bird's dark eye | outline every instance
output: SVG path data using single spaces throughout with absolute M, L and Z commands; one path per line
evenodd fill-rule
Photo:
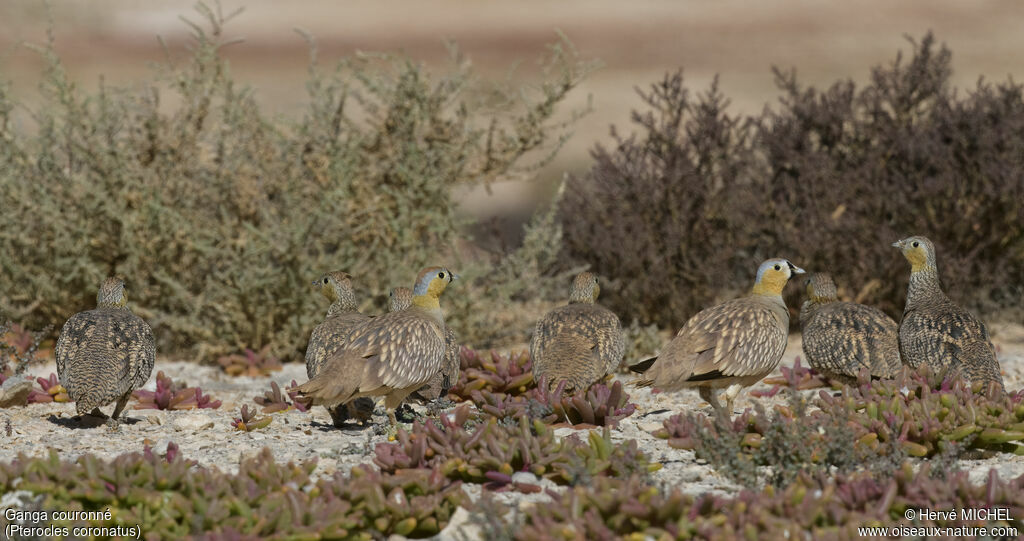
M 919 247 L 919 243 L 918 241 L 914 241 L 912 244 L 913 247 Z
M 326 277 L 323 278 L 323 283 L 326 284 L 328 283 L 329 279 Z
M 778 271 L 782 269 L 781 268 L 780 265 L 776 264 L 774 267 L 774 270 Z
M 445 278 L 445 274 L 444 272 L 440 272 L 438 275 L 439 278 L 443 279 Z

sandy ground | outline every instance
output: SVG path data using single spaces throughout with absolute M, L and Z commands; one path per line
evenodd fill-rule
M 268 378 L 228 377 L 217 368 L 182 362 L 159 361 L 157 368 L 177 380 L 200 386 L 204 392 L 224 402 L 218 410 L 183 411 L 127 410 L 129 418 L 115 433 L 102 426 L 87 426 L 75 419 L 74 404 L 40 404 L 0 411 L 0 424 L 9 419 L 14 432 L 11 437 L 0 437 L 0 460 L 6 461 L 21 453 L 40 457 L 52 447 L 69 459 L 85 453 L 111 458 L 125 452 L 140 451 L 147 443 L 159 451 L 174 441 L 185 457 L 229 471 L 236 471 L 240 460 L 268 446 L 279 461 L 319 458 L 316 474 L 329 475 L 372 460 L 374 445 L 386 439 L 371 428 L 344 430 L 334 428 L 324 408 L 314 408 L 310 414 L 295 411 L 273 414 L 274 421 L 264 429 L 248 433 L 236 431 L 229 425 L 242 405 L 254 406 L 252 398 L 270 389 L 270 380 L 282 385 L 305 380 L 304 365 L 290 364 Z M 676 450 L 652 435 L 666 418 L 680 411 L 710 410 L 694 392 L 650 394 L 647 390 L 630 388 L 631 400 L 639 405 L 637 413 L 623 420 L 613 434 L 615 441 L 636 440 L 643 451 L 664 467 L 653 475 L 655 480 L 697 494 L 709 491 L 732 493 L 739 488 L 687 451 Z M 1024 387 L 1024 326 L 993 325 L 994 340 L 998 348 L 1007 390 Z M 969 471 L 976 482 L 982 482 L 990 469 L 995 469 L 1003 479 L 1024 475 L 1024 457 L 1002 454 L 983 460 L 961 460 L 961 467 Z M 471 535 L 475 531 L 468 521 L 468 513 L 460 512 L 439 538 L 454 539 L 457 533 Z M 502 493 L 498 496 L 512 506 L 534 505 L 548 497 L 543 494 Z M 782 366 L 791 366 L 800 351 L 800 335 L 792 335 Z M 767 405 L 783 401 L 782 394 L 770 399 L 757 399 L 743 393 L 737 401 L 737 409 L 751 407 L 756 399 Z M 480 496 L 480 486 L 465 486 L 472 498 Z M 373 420 L 378 424 L 387 422 L 380 406 Z M 53 364 L 37 368 L 38 375 L 50 374 Z M 562 437 L 575 431 L 565 427 L 556 433 Z M 750 389 L 768 390 L 770 386 L 761 382 Z M 155 388 L 155 374 L 146 387 Z M 619 375 L 625 382 L 633 378 Z

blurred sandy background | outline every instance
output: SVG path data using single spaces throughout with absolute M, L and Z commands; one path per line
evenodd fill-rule
M 227 26 L 226 35 L 246 40 L 225 50 L 236 80 L 251 85 L 267 109 L 286 115 L 299 111 L 303 103 L 309 48 L 294 28 L 306 29 L 317 38 L 323 65 L 356 51 L 403 51 L 432 65 L 447 60 L 444 39 L 455 40 L 483 74 L 500 78 L 519 60 L 518 74 L 528 79 L 540 52 L 563 31 L 584 57 L 600 59 L 604 66 L 587 80 L 568 105 L 582 105 L 591 95 L 595 111 L 577 125 L 576 134 L 554 163 L 538 173 L 540 182 L 495 187 L 495 195 L 466 194 L 466 209 L 478 215 L 525 216 L 563 173 L 587 168 L 589 150 L 596 142 L 607 141 L 610 123 L 625 128 L 630 110 L 638 105 L 633 88 L 655 82 L 667 70 L 683 67 L 691 91 L 703 91 L 717 73 L 735 112 L 755 113 L 778 98 L 769 67 L 794 67 L 805 84 L 827 85 L 839 78 L 867 79 L 871 65 L 892 60 L 898 49 L 908 49 L 904 34 L 919 38 L 930 29 L 954 51 L 955 85 L 970 88 L 980 76 L 997 81 L 1024 76 L 1024 2 L 1009 0 L 967 2 L 952 0 L 829 2 L 802 0 L 751 2 L 736 0 L 595 0 L 486 2 L 465 0 L 327 1 L 226 0 L 222 8 L 226 13 L 243 6 L 246 10 Z M 198 21 L 190 0 L 50 0 L 58 51 L 73 77 L 81 84 L 93 88 L 103 73 L 108 83 L 128 84 L 149 74 L 149 62 L 164 58 L 156 35 L 162 36 L 179 58 L 189 29 L 179 20 L 180 14 Z M 49 15 L 45 4 L 37 0 L 2 0 L 0 10 L 0 79 L 11 82 L 13 92 L 30 104 L 42 69 L 38 55 L 18 43 L 43 43 Z

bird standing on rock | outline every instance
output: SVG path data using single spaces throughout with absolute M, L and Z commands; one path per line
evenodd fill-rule
M 155 362 L 155 340 L 150 326 L 127 308 L 124 283 L 120 278 L 109 277 L 101 284 L 97 296 L 97 305 L 95 309 L 74 314 L 63 326 L 55 348 L 56 366 L 60 382 L 76 405 L 78 415 L 87 413 L 96 417 L 106 417 L 98 408 L 117 401 L 112 414 L 107 421 L 108 426 L 118 427 L 118 418 L 133 391 L 143 386 L 149 378 Z
M 689 319 L 677 335 L 658 356 L 629 367 L 634 371 L 644 373 L 645 379 L 638 381 L 637 386 L 653 386 L 665 391 L 674 391 L 698 386 L 700 395 L 717 413 L 725 418 L 731 417 L 733 401 L 742 389 L 755 383 L 776 369 L 786 348 L 789 322 L 789 314 L 782 297 L 782 291 L 792 275 L 805 273 L 786 259 L 769 259 L 760 265 L 753 288 L 748 296 L 728 301 L 704 310 Z M 726 387 L 726 405 L 724 409 L 718 401 L 715 390 Z
M 911 272 L 905 309 L 899 328 L 899 347 L 904 362 L 915 369 L 922 364 L 929 364 L 933 369 L 960 372 L 973 383 L 994 384 L 1001 394 L 1004 390 L 1000 369 L 986 326 L 971 313 L 952 302 L 941 289 L 937 269 L 934 244 L 923 236 L 913 236 L 894 243 L 911 265 Z
M 531 339 L 530 348 L 534 377 L 538 382 L 542 376 L 546 377 L 549 386 L 553 388 L 561 381 L 566 381 L 565 391 L 584 390 L 618 367 L 625 353 L 625 340 L 620 320 L 613 312 L 595 303 L 600 291 L 597 277 L 588 271 L 577 275 L 572 283 L 568 304 L 552 310 L 538 322 Z
M 325 362 L 344 342 L 353 329 L 369 320 L 368 316 L 358 312 L 356 299 L 350 275 L 341 271 L 332 271 L 312 282 L 313 287 L 331 303 L 324 320 L 312 331 L 305 355 L 307 375 L 310 379 L 316 376 Z M 350 418 L 365 422 L 369 420 L 373 411 L 373 399 L 364 398 L 352 402 L 343 407 L 327 408 L 336 427 L 340 427 Z
M 420 272 L 415 283 L 411 307 L 406 309 L 388 313 L 370 320 L 354 329 L 346 341 L 327 361 L 316 376 L 306 383 L 295 388 L 302 396 L 312 399 L 312 404 L 331 406 L 347 403 L 357 398 L 367 396 L 384 396 L 392 431 L 398 428 L 394 410 L 408 395 L 430 381 L 442 368 L 447 347 L 445 339 L 446 329 L 439 299 L 448 284 L 459 277 L 443 267 L 429 267 Z
M 801 332 L 802 348 L 811 367 L 831 378 L 848 383 L 855 381 L 859 371 L 866 368 L 873 377 L 886 378 L 894 376 L 901 368 L 898 339 L 898 324 L 878 309 L 860 304 L 838 300 L 836 287 L 830 275 L 825 273 L 815 273 L 806 280 L 807 299 L 802 305 L 799 317 Z
M 460 360 L 458 339 L 453 329 L 446 325 L 446 349 L 444 362 L 441 371 L 434 375 L 427 384 L 413 392 L 410 397 L 422 402 L 432 401 L 445 396 L 450 388 L 458 381 L 460 373 Z M 393 312 L 409 308 L 412 304 L 412 290 L 406 287 L 396 287 L 391 290 L 389 294 L 388 311 Z

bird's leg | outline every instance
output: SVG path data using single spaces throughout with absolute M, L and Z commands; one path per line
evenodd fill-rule
M 340 405 L 338 406 L 326 408 L 332 419 L 333 425 L 337 428 L 342 428 L 344 424 L 349 418 L 348 411 L 348 407 L 345 405 Z
M 116 420 L 119 416 L 123 410 L 127 403 L 131 393 L 129 392 L 124 395 L 118 400 L 116 404 L 113 412 L 110 418 Z
M 702 386 L 699 389 L 699 393 L 702 399 L 703 399 L 710 404 L 718 416 L 727 421 L 731 419 L 731 415 L 725 411 L 725 410 L 718 401 L 717 394 L 713 388 Z
M 738 384 L 734 384 L 729 386 L 723 394 L 725 396 L 727 405 L 726 408 L 727 411 L 730 416 L 734 413 L 733 404 L 738 395 L 742 390 L 743 386 Z
M 394 408 L 386 408 L 389 419 L 389 426 L 387 432 L 388 439 L 391 440 L 395 438 L 397 433 L 398 423 L 395 414 Z

